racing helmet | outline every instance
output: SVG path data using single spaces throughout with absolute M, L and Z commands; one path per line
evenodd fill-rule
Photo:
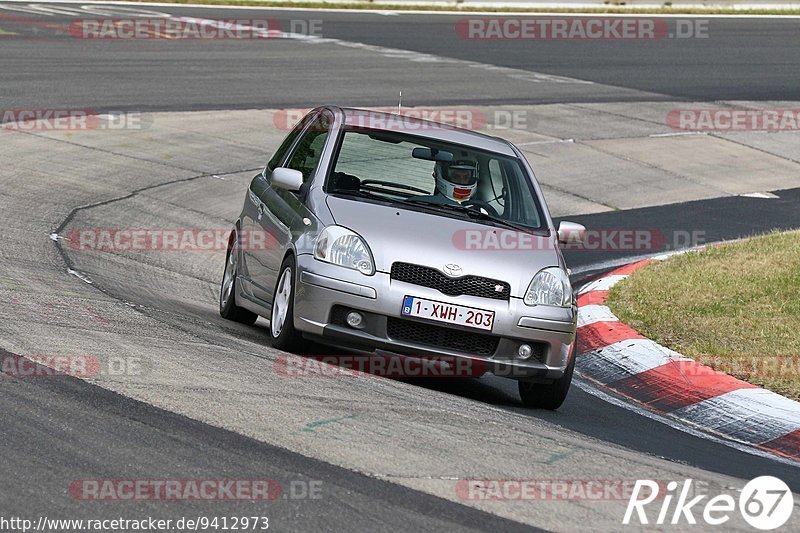
M 441 194 L 456 202 L 461 203 L 470 199 L 474 193 L 477 187 L 478 177 L 478 169 L 477 162 L 469 160 L 458 160 L 451 162 L 446 162 L 438 161 L 435 166 L 434 175 L 436 182 L 436 190 Z

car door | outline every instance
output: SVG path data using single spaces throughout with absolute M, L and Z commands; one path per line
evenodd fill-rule
M 251 297 L 266 303 L 271 301 L 274 284 L 270 284 L 273 275 L 271 265 L 264 263 L 265 255 L 258 249 L 276 245 L 271 235 L 264 232 L 260 221 L 268 210 L 262 198 L 265 190 L 269 188 L 269 177 L 274 169 L 284 164 L 288 157 L 292 148 L 308 125 L 308 120 L 301 120 L 283 140 L 267 164 L 264 170 L 253 178 L 248 189 L 241 218 L 241 234 L 240 232 L 242 266 L 239 274 L 244 278 L 242 287 L 246 296 Z M 309 119 L 313 121 L 313 115 L 309 115 Z
M 303 185 L 298 193 L 268 185 L 261 194 L 261 199 L 265 209 L 258 221 L 261 229 L 273 238 L 276 246 L 267 246 L 262 249 L 254 251 L 258 258 L 258 263 L 265 265 L 264 284 L 270 288 L 269 299 L 270 303 L 285 251 L 291 247 L 293 235 L 306 231 L 307 226 L 304 220 L 316 219 L 304 204 L 304 196 L 317 170 L 329 134 L 330 126 L 333 122 L 333 115 L 326 110 L 307 122 L 308 126 L 295 144 L 284 166 L 303 173 Z

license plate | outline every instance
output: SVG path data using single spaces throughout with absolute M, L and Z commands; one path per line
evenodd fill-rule
M 405 295 L 400 315 L 420 318 L 478 329 L 491 331 L 493 326 L 495 312 L 440 302 Z

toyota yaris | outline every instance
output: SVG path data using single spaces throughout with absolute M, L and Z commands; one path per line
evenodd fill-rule
M 291 351 L 310 340 L 367 353 L 428 357 L 446 357 L 481 363 L 488 371 L 517 380 L 524 405 L 555 409 L 564 401 L 573 375 L 577 307 L 558 242 L 582 238 L 583 226 L 565 222 L 555 229 L 532 170 L 518 148 L 505 140 L 407 116 L 325 106 L 311 111 L 286 137 L 263 170 L 252 180 L 230 239 L 219 299 L 220 313 L 224 318 L 252 325 L 259 315 L 269 319 L 273 347 Z

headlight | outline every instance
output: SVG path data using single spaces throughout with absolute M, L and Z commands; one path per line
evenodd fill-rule
M 549 267 L 539 271 L 532 280 L 524 297 L 524 303 L 529 306 L 538 305 L 544 305 L 564 307 L 569 306 L 572 300 L 572 291 L 569 279 L 565 272 L 561 268 L 555 267 Z
M 340 226 L 333 225 L 325 228 L 318 236 L 314 249 L 314 257 L 322 261 L 357 270 L 366 275 L 371 275 L 375 273 L 374 263 L 370 249 L 362 238 L 350 230 Z

